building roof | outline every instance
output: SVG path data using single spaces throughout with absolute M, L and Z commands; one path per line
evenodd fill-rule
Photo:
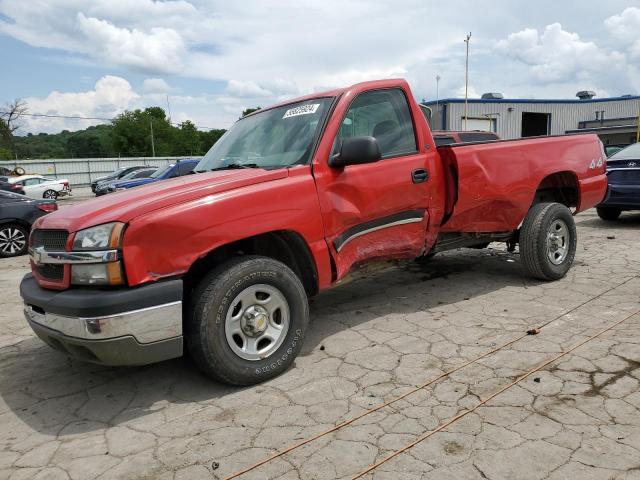
M 640 100 L 640 95 L 627 95 L 616 97 L 587 99 L 583 100 L 577 99 L 496 99 L 489 99 L 469 98 L 467 103 L 477 103 L 496 104 L 513 103 L 536 104 L 580 104 L 595 103 L 617 101 Z M 465 102 L 464 98 L 444 98 L 446 99 L 433 100 L 426 102 L 421 102 L 421 104 L 429 106 L 430 105 L 449 103 L 463 103 Z

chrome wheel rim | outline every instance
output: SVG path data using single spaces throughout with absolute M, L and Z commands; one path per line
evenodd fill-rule
M 236 355 L 245 360 L 256 361 L 269 357 L 281 346 L 287 334 L 290 323 L 290 311 L 288 303 L 281 291 L 272 285 L 264 284 L 257 284 L 246 288 L 238 294 L 230 304 L 226 315 L 225 326 L 225 334 L 229 346 Z
M 563 220 L 557 219 L 551 223 L 547 232 L 547 239 L 546 243 L 547 249 L 547 255 L 549 259 L 553 264 L 558 265 L 562 263 L 566 258 L 569 252 L 570 234 L 566 223 Z
M 46 191 L 43 196 L 47 199 L 55 199 L 56 197 L 56 193 L 52 191 L 48 190 L 50 191 Z
M 0 230 L 0 252 L 7 254 L 13 255 L 23 251 L 26 245 L 26 236 L 22 231 L 14 227 L 6 227 Z

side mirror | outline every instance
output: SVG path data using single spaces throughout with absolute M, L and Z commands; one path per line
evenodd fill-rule
M 360 136 L 358 137 L 351 137 L 343 139 L 340 151 L 329 159 L 329 166 L 335 168 L 342 168 L 349 165 L 363 164 L 376 162 L 381 159 L 381 152 L 377 140 L 371 136 Z

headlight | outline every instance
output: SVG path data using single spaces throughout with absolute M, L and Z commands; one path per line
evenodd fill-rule
M 73 244 L 73 250 L 98 250 L 112 248 L 119 248 L 124 228 L 124 224 L 119 222 L 113 222 L 82 230 L 76 233 Z

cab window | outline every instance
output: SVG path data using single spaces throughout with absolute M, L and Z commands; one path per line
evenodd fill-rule
M 334 145 L 334 154 L 339 151 L 342 139 L 359 136 L 373 136 L 378 141 L 382 158 L 389 158 L 413 153 L 417 151 L 417 147 L 413 123 L 408 103 L 404 93 L 398 89 L 388 89 L 365 92 L 359 95 L 350 106 L 344 118 Z
M 451 136 L 437 136 L 433 138 L 435 139 L 434 140 L 436 147 L 453 144 L 454 143 L 456 143 L 454 138 Z

